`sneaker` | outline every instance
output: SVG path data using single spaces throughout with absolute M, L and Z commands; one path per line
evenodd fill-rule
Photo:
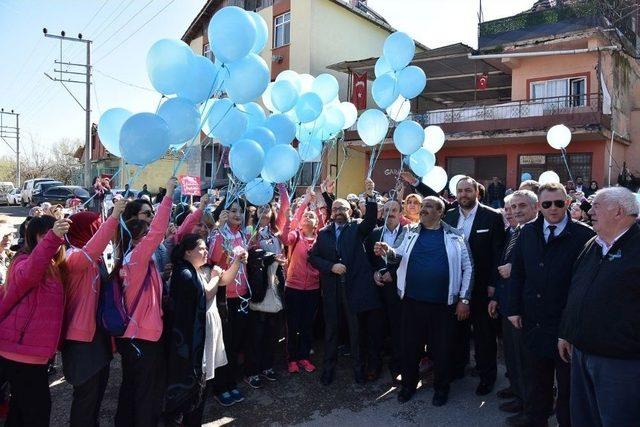
M 262 381 L 258 375 L 253 375 L 255 376 L 246 377 L 244 380 L 248 385 L 255 389 L 260 389 L 263 385 Z
M 224 407 L 228 407 L 234 405 L 236 402 L 229 392 L 225 392 L 223 393 L 215 396 L 215 398 L 220 405 Z
M 316 368 L 308 359 L 304 359 L 299 361 L 298 362 L 298 366 L 303 369 L 307 372 L 313 372 L 317 369 Z
M 230 394 L 232 398 L 235 402 L 236 403 L 242 402 L 245 399 L 243 394 L 237 389 L 234 389 L 230 391 Z
M 298 373 L 299 371 L 299 367 L 297 362 L 296 361 L 292 361 L 288 363 L 288 372 L 291 373 Z
M 270 369 L 263 370 L 261 374 L 261 376 L 265 378 L 270 381 L 277 381 L 278 378 L 273 368 L 268 368 Z

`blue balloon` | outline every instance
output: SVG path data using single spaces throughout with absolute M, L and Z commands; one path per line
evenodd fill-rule
M 383 45 L 383 55 L 393 70 L 398 71 L 403 69 L 410 63 L 414 56 L 415 52 L 415 44 L 412 38 L 404 32 L 396 32 L 388 36 Z
M 374 146 L 385 139 L 389 126 L 389 119 L 382 111 L 374 109 L 368 109 L 357 119 L 357 128 L 358 134 L 364 143 L 369 146 Z
M 191 101 L 178 97 L 169 99 L 162 104 L 158 110 L 157 114 L 165 120 L 170 130 L 171 146 L 175 148 L 192 139 L 200 132 L 200 114 L 195 105 Z
M 319 95 L 313 92 L 307 92 L 300 96 L 295 107 L 295 111 L 297 116 L 302 123 L 310 122 L 316 120 L 322 112 L 323 106 L 323 102 Z
M 423 128 L 416 121 L 406 120 L 398 124 L 393 134 L 393 138 L 395 145 L 399 152 L 405 155 L 410 155 L 419 149 L 422 145 L 425 136 Z
M 209 132 L 207 135 L 218 139 L 222 145 L 229 147 L 243 135 L 247 127 L 247 118 L 246 114 L 235 107 L 232 101 L 227 98 L 223 98 L 216 101 L 211 107 L 207 120 Z
M 298 152 L 300 157 L 303 162 L 311 162 L 317 160 L 320 156 L 322 152 L 322 142 L 319 138 L 315 137 L 307 141 L 301 142 L 298 146 Z
M 435 155 L 425 148 L 421 146 L 419 149 L 409 156 L 410 162 L 410 167 L 417 176 L 423 177 L 432 170 L 435 165 Z
M 326 119 L 325 114 L 322 114 L 319 118 L 314 121 L 306 123 L 302 123 L 297 126 L 296 137 L 299 141 L 308 141 L 315 137 L 321 137 L 325 123 Z
M 265 153 L 269 152 L 269 149 L 276 145 L 276 140 L 275 136 L 271 130 L 265 127 L 253 127 L 255 128 L 248 129 L 242 137 L 244 139 L 248 139 L 253 140 L 259 143 Z
M 229 152 L 229 160 L 231 169 L 235 176 L 243 182 L 248 182 L 257 177 L 260 173 L 263 167 L 265 156 L 264 151 L 258 142 L 248 139 L 240 139 L 234 143 Z
M 376 77 L 378 78 L 385 74 L 390 73 L 394 71 L 384 56 L 380 56 L 382 57 L 379 57 L 375 64 L 374 71 Z
M 268 151 L 265 157 L 262 177 L 274 183 L 281 183 L 289 180 L 296 174 L 300 165 L 300 158 L 298 152 L 290 145 L 278 144 Z
M 270 182 L 266 181 L 261 178 L 255 178 L 255 179 L 247 183 L 245 189 L 245 195 L 248 202 L 256 206 L 262 206 L 268 204 L 272 200 L 274 191 L 273 186 Z
M 224 7 L 214 14 L 209 23 L 208 28 L 208 37 L 212 52 L 218 58 L 224 63 L 230 63 L 238 60 L 250 53 L 255 44 L 257 30 L 254 21 L 248 13 L 241 8 L 234 6 Z
M 191 60 L 193 53 L 187 44 L 179 40 L 169 39 L 161 39 L 153 44 L 147 53 L 146 62 L 147 72 L 150 80 L 154 88 L 159 92 L 165 95 L 176 94 L 185 85 L 191 64 Z
M 249 102 L 259 97 L 264 92 L 268 85 L 270 80 L 270 75 L 268 67 L 265 61 L 255 53 L 251 53 L 243 58 L 227 65 L 229 72 L 229 77 L 225 82 L 224 86 L 229 97 L 235 102 L 240 104 Z
M 325 104 L 329 103 L 335 99 L 338 95 L 339 89 L 339 85 L 337 79 L 331 74 L 324 73 L 317 76 L 314 81 L 312 85 L 312 91 L 319 95 L 323 103 Z
M 153 162 L 161 158 L 167 151 L 171 143 L 169 126 L 161 117 L 155 114 L 146 112 L 133 115 L 123 124 L 120 134 L 120 140 L 119 145 L 122 158 L 127 162 L 134 165 L 143 166 Z
M 184 83 L 177 93 L 179 97 L 185 98 L 197 104 L 205 101 L 212 97 L 215 93 L 221 89 L 223 82 L 223 73 L 218 65 L 214 65 L 214 63 L 206 57 L 199 55 L 192 55 L 188 72 L 184 79 Z
M 531 180 L 532 179 L 532 175 L 530 173 L 526 172 L 521 174 L 521 181 Z
M 290 70 L 284 70 L 278 74 L 275 80 L 277 82 L 283 80 L 287 80 L 291 82 L 295 87 L 298 94 L 302 94 L 302 84 L 300 76 L 296 71 Z
M 376 103 L 380 108 L 385 109 L 391 105 L 398 97 L 400 95 L 398 82 L 396 78 L 391 72 L 383 75 L 375 80 L 373 83 L 371 91 L 373 98 Z
M 287 112 L 295 106 L 298 100 L 298 93 L 294 84 L 289 80 L 283 79 L 275 82 L 271 90 L 271 101 L 276 109 L 281 112 Z
M 296 126 L 285 114 L 273 114 L 265 121 L 265 126 L 273 132 L 275 136 L 277 145 L 287 145 L 291 143 L 295 137 L 296 133 Z
M 260 126 L 264 126 L 266 119 L 266 115 L 262 107 L 258 104 L 254 102 L 250 102 L 239 106 L 240 110 L 244 111 L 247 117 L 247 129 L 249 129 Z
M 247 12 L 254 22 L 256 29 L 256 36 L 251 52 L 258 54 L 263 50 L 266 44 L 268 37 L 268 27 L 266 21 L 258 13 L 251 11 Z
M 341 131 L 345 123 L 345 119 L 344 114 L 339 106 L 332 106 L 327 108 L 323 114 L 325 121 L 322 127 L 322 139 L 325 140 L 333 136 Z
M 123 125 L 132 115 L 131 111 L 121 108 L 113 108 L 104 112 L 101 117 L 98 124 L 98 133 L 100 141 L 107 151 L 116 156 L 121 157 L 119 145 L 120 139 L 120 132 Z
M 400 94 L 407 99 L 412 99 L 421 94 L 425 87 L 427 79 L 425 73 L 420 67 L 414 66 L 408 66 L 399 72 L 398 77 L 398 85 Z

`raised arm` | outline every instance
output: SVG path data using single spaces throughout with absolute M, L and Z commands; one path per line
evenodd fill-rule
M 197 210 L 189 214 L 185 219 L 179 228 L 174 236 L 174 242 L 177 244 L 183 239 L 185 235 L 190 233 L 194 226 L 200 222 L 202 218 L 205 209 L 207 205 L 210 197 L 206 194 L 201 197 L 200 204 Z
M 287 221 L 289 220 L 289 216 L 288 212 L 290 207 L 290 202 L 288 192 L 285 184 L 279 183 L 277 186 L 279 193 L 280 204 L 280 208 L 277 213 L 276 221 L 276 225 L 278 229 L 285 235 L 284 231 Z
M 125 199 L 121 199 L 115 202 L 112 214 L 107 219 L 82 249 L 93 261 L 97 262 L 102 256 L 104 251 L 116 232 L 120 216 L 126 206 L 127 201 Z M 83 260 L 89 261 L 84 254 L 79 254 Z
M 358 231 L 361 236 L 366 236 L 370 234 L 376 226 L 377 222 L 377 201 L 370 201 L 371 198 L 374 197 L 374 192 L 375 184 L 371 179 L 367 178 L 365 181 L 365 191 L 367 196 L 366 209 L 365 215 L 363 221 L 358 224 Z

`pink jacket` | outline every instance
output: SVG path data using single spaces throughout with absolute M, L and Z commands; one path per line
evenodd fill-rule
M 131 251 L 125 258 L 120 274 L 124 284 L 124 292 L 127 311 L 131 310 L 130 306 L 149 275 L 150 285 L 143 290 L 137 306 L 131 315 L 131 319 L 123 337 L 141 339 L 155 342 L 159 340 L 163 331 L 162 310 L 163 281 L 155 265 L 149 265 L 153 263 L 152 257 L 154 252 L 163 241 L 169 222 L 172 205 L 171 197 L 164 197 L 152 222 L 148 233 Z
M 64 307 L 64 292 L 60 278 L 51 276 L 47 271 L 51 266 L 51 261 L 64 241 L 50 230 L 34 249 L 31 254 L 20 254 L 16 256 L 9 270 L 7 283 L 0 297 L 0 353 L 11 353 L 16 356 L 26 355 L 26 359 L 43 358 L 43 363 L 55 354 L 61 335 Z M 17 357 L 13 360 L 23 361 Z
M 231 229 L 227 223 L 220 229 L 215 231 L 212 235 L 209 253 L 209 261 L 211 265 L 221 267 L 224 271 L 230 267 L 233 254 L 233 249 L 237 246 L 246 247 L 245 238 L 243 240 L 242 231 L 238 229 Z M 225 290 L 227 298 L 235 298 L 244 297 L 249 291 L 245 268 L 242 266 L 236 277 L 235 283 L 228 285 Z
M 110 216 L 100 227 L 94 235 L 83 248 L 72 248 L 67 252 L 66 265 L 67 271 L 66 275 L 67 287 L 74 290 L 68 296 L 65 311 L 65 339 L 86 342 L 91 342 L 94 338 L 96 326 L 96 315 L 100 289 L 100 275 L 97 264 L 100 260 L 105 249 L 117 230 L 118 220 Z

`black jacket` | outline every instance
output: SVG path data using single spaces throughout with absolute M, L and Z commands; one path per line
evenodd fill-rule
M 640 360 L 640 226 L 634 224 L 613 246 L 603 258 L 600 245 L 593 239 L 589 241 L 576 261 L 570 290 L 560 329 L 560 337 L 566 339 L 582 351 L 605 357 Z
M 195 268 L 189 262 L 181 262 L 173 267 L 170 287 L 169 310 L 165 313 L 166 321 L 165 325 L 170 329 L 167 370 L 166 411 L 169 413 L 179 411 L 186 412 L 193 409 L 199 405 L 204 387 L 204 375 L 202 369 L 202 362 L 205 343 L 206 315 L 206 295 Z
M 316 241 L 309 253 L 309 263 L 319 270 L 321 278 L 321 288 L 337 286 L 341 277 L 331 272 L 332 266 L 337 263 L 345 264 L 347 271 L 345 277 L 347 299 L 353 314 L 381 307 L 380 300 L 373 281 L 373 271 L 366 253 L 364 241 L 375 227 L 377 215 L 377 203 L 367 201 L 365 219 L 351 219 L 345 226 L 341 233 L 339 253 L 336 247 L 335 224 L 331 223 L 319 231 Z
M 495 287 L 498 275 L 497 268 L 500 262 L 505 240 L 505 229 L 502 215 L 496 210 L 479 203 L 468 240 L 468 242 L 473 260 L 473 269 L 474 273 L 472 299 L 488 302 L 487 288 L 490 286 Z M 456 229 L 460 216 L 459 208 L 455 208 L 448 211 L 443 218 L 444 222 Z
M 507 306 L 503 314 L 507 316 L 521 315 L 523 320 L 523 333 L 525 344 L 540 357 L 554 358 L 557 353 L 558 330 L 563 310 L 566 304 L 572 273 L 572 266 L 586 243 L 594 234 L 591 228 L 569 218 L 564 230 L 549 243 L 545 242 L 543 231 L 544 218 L 541 214 L 536 220 L 523 226 L 513 252 L 512 266 L 509 287 Z
M 499 311 L 502 313 L 507 304 L 509 286 L 510 278 L 504 278 L 498 274 L 496 278 L 496 287 L 494 295 L 491 299 L 498 302 Z M 513 258 L 513 251 L 514 247 L 507 253 L 508 246 L 512 238 L 517 239 L 521 230 L 517 228 L 512 230 L 506 230 L 506 237 L 503 251 L 497 266 L 499 266 L 511 263 Z
M 385 261 L 383 257 L 376 256 L 374 252 L 374 244 L 381 241 L 381 234 L 384 227 L 377 227 L 370 233 L 365 242 L 365 245 L 368 258 L 374 272 L 379 270 L 385 268 L 389 271 L 394 281 L 384 286 L 389 286 L 396 287 L 397 279 L 397 270 L 399 266 L 399 263 L 391 263 L 385 264 Z M 406 232 L 406 227 L 398 225 L 399 229 L 395 239 L 394 247 L 399 246 L 403 239 Z

